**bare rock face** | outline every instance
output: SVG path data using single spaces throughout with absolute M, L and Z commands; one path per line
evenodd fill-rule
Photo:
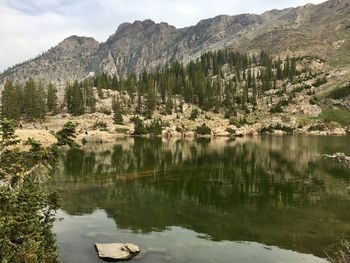
M 82 78 L 89 73 L 87 70 L 87 66 L 90 62 L 91 58 L 99 48 L 99 43 L 92 38 L 73 36 L 65 39 L 55 47 L 50 49 L 44 54 L 27 62 L 25 62 L 6 71 L 0 75 L 0 84 L 7 78 L 22 82 L 30 77 L 34 77 L 38 80 L 49 81 L 56 83 L 63 83 L 69 80 Z
M 350 26 L 350 0 L 330 0 L 318 5 L 309 5 L 281 10 L 272 10 L 261 15 L 245 14 L 233 16 L 222 15 L 214 18 L 200 21 L 197 25 L 180 29 L 165 23 L 158 23 L 148 20 L 121 24 L 113 35 L 104 43 L 99 43 L 92 38 L 73 36 L 66 39 L 40 56 L 36 58 L 15 66 L 0 75 L 0 91 L 2 86 L 7 78 L 22 82 L 30 77 L 47 82 L 51 81 L 61 87 L 69 80 L 80 79 L 86 76 L 91 72 L 98 74 L 106 72 L 112 75 L 123 76 L 132 72 L 137 74 L 145 70 L 151 70 L 165 65 L 170 62 L 178 60 L 185 63 L 198 57 L 205 51 L 229 48 L 245 52 L 260 50 L 265 50 L 277 55 L 304 55 L 318 55 L 324 58 L 333 58 L 349 60 Z
M 101 244 L 97 244 L 99 243 L 95 244 L 97 251 L 98 254 L 100 258 L 112 260 L 127 260 L 135 256 L 140 252 L 140 248 L 136 245 L 129 243 L 121 243 Z

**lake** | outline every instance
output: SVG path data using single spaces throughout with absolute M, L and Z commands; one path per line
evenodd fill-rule
M 350 137 L 309 137 L 287 136 L 281 137 L 267 136 L 252 138 L 224 139 L 175 140 L 136 138 L 117 139 L 114 144 L 87 144 L 80 149 L 71 149 L 65 153 L 58 168 L 54 173 L 50 187 L 59 191 L 62 197 L 62 206 L 57 216 L 63 220 L 55 222 L 54 230 L 57 236 L 61 262 L 103 262 L 97 256 L 93 243 L 132 242 L 141 246 L 142 252 L 129 262 L 316 262 L 326 262 L 324 250 L 338 238 L 350 238 L 350 170 L 319 159 L 319 154 L 343 152 L 350 156 Z

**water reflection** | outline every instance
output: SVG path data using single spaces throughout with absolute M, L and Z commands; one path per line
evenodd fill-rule
M 61 169 L 56 172 L 53 186 L 62 193 L 64 211 L 71 215 L 91 214 L 98 209 L 103 209 L 107 215 L 115 221 L 119 229 L 126 229 L 136 233 L 146 233 L 161 232 L 175 226 L 193 230 L 198 233 L 203 233 L 203 237 L 211 240 L 252 241 L 324 257 L 323 250 L 339 237 L 350 237 L 350 198 L 347 188 L 350 184 L 349 171 L 339 168 L 330 167 L 318 161 L 317 156 L 322 153 L 344 152 L 350 155 L 350 141 L 348 137 L 260 137 L 255 139 L 182 141 L 157 139 L 120 139 L 113 145 L 103 145 L 88 144 L 82 149 L 71 150 L 66 153 Z

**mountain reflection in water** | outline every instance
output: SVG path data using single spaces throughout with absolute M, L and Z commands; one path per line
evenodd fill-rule
M 350 237 L 350 196 L 347 189 L 350 184 L 349 170 L 319 161 L 318 156 L 324 153 L 344 152 L 350 156 L 350 137 L 267 137 L 231 140 L 224 139 L 204 140 L 175 140 L 132 138 L 119 139 L 113 144 L 88 144 L 82 148 L 67 151 L 62 161 L 61 167 L 55 171 L 52 187 L 60 191 L 63 201 L 61 214 L 67 216 L 92 215 L 97 211 L 104 211 L 108 218 L 113 219 L 118 229 L 127 231 L 136 235 L 142 235 L 168 231 L 172 229 L 187 229 L 200 233 L 200 237 L 212 242 L 219 241 L 249 241 L 314 255 L 324 258 L 324 250 L 331 243 L 342 237 Z M 58 235 L 60 242 L 60 229 Z

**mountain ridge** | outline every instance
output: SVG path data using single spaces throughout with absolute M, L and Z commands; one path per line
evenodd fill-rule
M 227 48 L 245 52 L 265 50 L 276 56 L 295 55 L 316 55 L 326 59 L 339 58 L 346 61 L 350 60 L 346 52 L 350 46 L 350 0 L 330 0 L 317 5 L 309 4 L 295 8 L 275 9 L 260 14 L 221 15 L 200 21 L 195 25 L 179 29 L 165 22 L 157 23 L 149 19 L 120 24 L 115 32 L 104 42 L 99 43 L 95 38 L 74 35 L 68 37 L 42 55 L 4 71 L 0 76 L 0 86 L 7 79 L 23 82 L 29 77 L 45 81 L 50 81 L 60 86 L 73 79 L 80 79 L 92 72 L 98 74 L 105 72 L 121 77 L 131 73 L 140 73 L 144 70 L 150 70 L 164 66 L 171 62 L 178 61 L 186 63 L 199 57 L 202 52 Z

